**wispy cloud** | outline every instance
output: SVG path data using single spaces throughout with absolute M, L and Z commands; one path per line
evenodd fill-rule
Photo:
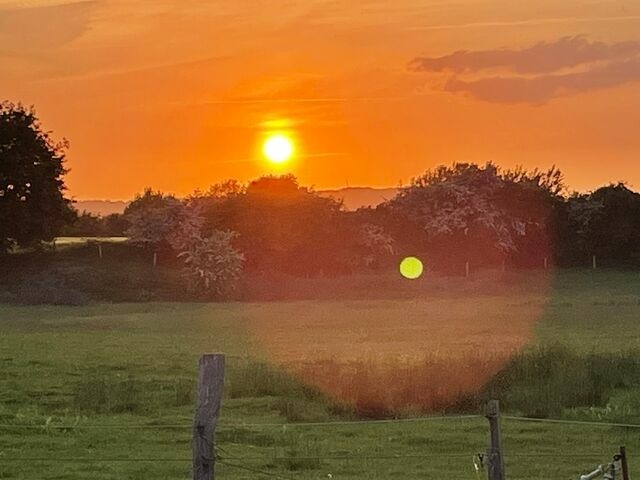
M 640 41 L 630 41 L 607 44 L 603 42 L 591 41 L 582 36 L 562 38 L 554 42 L 543 42 L 521 49 L 501 49 L 474 51 L 459 51 L 440 57 L 417 57 L 408 64 L 411 71 L 431 73 L 440 72 L 452 72 L 452 76 L 443 86 L 443 91 L 468 94 L 478 99 L 492 102 L 540 104 L 558 97 L 589 91 L 614 87 L 640 80 Z
M 557 17 L 535 18 L 519 20 L 495 21 L 468 22 L 462 23 L 440 24 L 416 26 L 407 27 L 407 30 L 423 31 L 424 30 L 450 30 L 475 28 L 512 27 L 549 24 L 590 23 L 611 23 L 640 21 L 640 16 L 636 15 L 628 15 L 624 16 L 605 16 L 583 17 Z
M 59 47 L 73 41 L 87 31 L 90 25 L 91 15 L 99 0 L 90 0 L 40 6 L 0 8 L 0 44 L 5 52 L 18 52 L 22 54 L 29 52 L 35 52 Z
M 410 62 L 409 67 L 415 71 L 429 71 L 433 72 L 450 71 L 457 73 L 471 72 L 492 68 L 504 68 L 513 72 L 529 74 L 554 72 L 561 69 L 599 61 L 609 61 L 629 57 L 640 54 L 640 41 L 632 41 L 609 44 L 602 42 L 592 42 L 582 36 L 576 37 L 565 37 L 553 42 L 542 42 L 520 50 L 510 49 L 501 49 L 474 51 L 461 50 L 445 56 L 437 57 L 418 57 Z
M 464 80 L 457 77 L 452 78 L 444 85 L 444 90 L 450 92 L 463 92 L 481 100 L 503 103 L 524 103 L 539 104 L 544 103 L 552 99 L 577 93 L 619 86 L 631 82 L 640 81 L 640 59 L 612 62 L 581 72 L 562 74 L 541 75 L 529 78 L 523 77 L 504 77 L 496 76 L 483 78 L 476 80 Z

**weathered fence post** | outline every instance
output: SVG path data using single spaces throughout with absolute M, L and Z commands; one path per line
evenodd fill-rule
M 593 255 L 592 258 L 592 269 L 597 269 L 597 259 L 596 255 Z
M 622 472 L 622 479 L 625 480 L 629 480 L 629 474 L 627 458 L 626 453 L 626 448 L 625 446 L 621 446 L 619 452 L 621 466 Z
M 220 409 L 224 379 L 224 354 L 208 354 L 201 357 L 199 361 L 199 369 L 196 404 L 193 428 L 193 480 L 211 480 L 215 478 L 214 467 L 215 462 L 214 441 L 214 433 Z
M 505 476 L 504 461 L 502 453 L 500 422 L 500 409 L 498 400 L 490 400 L 486 409 L 486 418 L 488 419 L 490 428 L 490 443 L 487 452 L 487 471 L 489 480 L 505 480 Z
M 103 258 L 103 254 L 102 245 L 100 244 L 98 244 L 98 249 L 99 259 L 102 260 Z

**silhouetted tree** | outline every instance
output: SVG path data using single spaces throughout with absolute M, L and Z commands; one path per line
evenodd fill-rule
M 239 233 L 235 245 L 245 254 L 247 268 L 252 271 L 285 273 L 302 276 L 314 276 L 322 273 L 331 274 L 349 269 L 345 252 L 346 232 L 341 229 L 342 205 L 333 199 L 322 197 L 311 189 L 301 187 L 293 175 L 262 177 L 241 188 L 234 184 L 231 188 L 215 188 L 209 194 L 202 195 L 194 200 L 203 206 L 206 220 L 205 231 L 230 230 Z
M 57 143 L 43 130 L 34 110 L 10 103 L 0 103 L 0 253 L 5 251 L 13 245 L 27 246 L 37 244 L 42 241 L 53 239 L 65 224 L 73 218 L 69 200 L 64 197 L 65 152 L 68 146 L 66 141 Z
M 171 195 L 166 195 L 161 192 L 156 192 L 149 188 L 141 195 L 137 195 L 133 201 L 127 206 L 124 212 L 124 219 L 128 222 L 129 226 L 126 232 L 132 242 L 148 244 L 156 248 L 170 248 L 169 240 L 171 235 L 178 227 L 181 221 L 184 207 L 183 202 Z
M 566 232 L 562 244 L 562 261 L 568 265 L 587 265 L 592 255 L 597 255 L 600 265 L 619 266 L 640 265 L 640 194 L 632 191 L 625 185 L 621 183 L 600 188 L 589 194 L 576 194 L 567 199 Z
M 505 259 L 516 260 L 525 253 L 530 257 L 539 257 L 550 248 L 554 228 L 552 211 L 555 203 L 561 201 L 562 176 L 555 168 L 545 172 L 519 170 L 503 171 L 491 163 L 481 166 L 475 164 L 457 163 L 450 167 L 440 166 L 413 180 L 410 186 L 401 190 L 398 195 L 378 208 L 384 224 L 388 225 L 395 238 L 401 239 L 402 249 L 407 253 L 422 254 L 431 265 L 448 266 L 460 271 L 459 265 L 468 260 L 477 265 L 495 264 Z

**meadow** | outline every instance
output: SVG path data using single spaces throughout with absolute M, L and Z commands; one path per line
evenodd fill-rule
M 640 274 L 634 272 L 586 271 L 526 272 L 477 276 L 468 279 L 428 277 L 407 287 L 370 291 L 374 281 L 389 286 L 384 279 L 338 283 L 344 298 L 228 303 L 92 303 L 81 306 L 0 306 L 0 478 L 82 479 L 181 479 L 190 478 L 190 438 L 197 359 L 202 353 L 223 352 L 227 355 L 224 401 L 216 438 L 223 463 L 216 468 L 221 479 L 291 478 L 300 479 L 418 479 L 437 475 L 453 478 L 478 478 L 471 458 L 486 449 L 487 421 L 479 415 L 487 398 L 499 398 L 508 416 L 640 424 Z M 640 429 L 504 419 L 503 428 L 507 474 L 509 479 L 573 478 L 610 458 L 619 445 L 628 446 L 632 474 L 640 472 Z M 464 415 L 444 419 L 440 415 Z

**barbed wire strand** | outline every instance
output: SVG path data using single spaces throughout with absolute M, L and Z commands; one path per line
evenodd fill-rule
M 223 423 L 218 426 L 218 431 L 237 428 L 292 428 L 344 426 L 351 427 L 392 424 L 413 423 L 426 423 L 432 421 L 461 420 L 482 418 L 482 415 L 449 415 L 445 416 L 420 417 L 401 419 L 367 420 L 353 421 L 306 422 L 292 423 Z M 0 424 L 0 429 L 32 429 L 49 430 L 104 429 L 124 429 L 128 430 L 135 429 L 193 429 L 193 424 L 140 424 L 136 425 L 114 424 L 77 424 L 71 425 L 45 424 Z M 540 418 L 502 415 L 502 419 L 507 420 L 540 423 L 620 428 L 640 429 L 640 424 L 609 422 L 571 420 Z
M 260 428 L 264 427 L 273 428 L 321 427 L 328 426 L 357 426 L 386 424 L 417 423 L 433 421 L 473 419 L 482 418 L 482 415 L 449 415 L 445 416 L 433 416 L 393 419 L 371 420 L 339 421 L 317 422 L 277 423 L 219 423 L 217 430 L 225 428 Z M 55 429 L 132 429 L 193 428 L 193 424 L 141 424 L 135 425 L 106 424 L 102 425 L 96 424 L 88 424 L 84 425 L 78 424 L 70 425 L 48 424 L 0 424 L 0 428 L 13 429 L 46 429 L 50 428 Z
M 239 457 L 228 454 L 217 456 L 216 463 L 226 463 L 225 455 L 237 462 L 256 461 L 330 460 L 368 460 L 419 459 L 454 458 L 466 458 L 478 454 L 462 453 L 405 454 L 393 455 L 340 455 L 296 456 L 281 456 Z M 123 458 L 57 457 L 8 457 L 0 455 L 0 461 L 16 462 L 31 461 L 58 463 L 110 463 L 133 463 L 137 462 L 144 463 L 155 462 L 178 463 L 187 463 L 192 462 L 192 458 L 154 458 L 150 457 L 138 458 Z M 547 458 L 568 457 L 579 458 L 606 457 L 612 454 L 608 452 L 571 453 L 512 453 L 504 452 L 505 458 Z M 627 457 L 637 457 L 637 455 L 627 455 Z
M 149 463 L 153 462 L 178 463 L 191 462 L 193 459 L 163 458 L 101 458 L 79 457 L 69 457 L 65 458 L 57 457 L 10 457 L 0 456 L 0 462 L 28 462 L 26 461 L 53 463 L 99 463 L 103 462 L 108 463 Z
M 609 422 L 586 421 L 574 420 L 552 419 L 529 417 L 514 416 L 502 415 L 501 418 L 507 420 L 521 421 L 525 422 L 546 423 L 561 424 L 583 426 L 617 427 L 618 428 L 629 428 L 640 429 L 640 424 L 621 423 Z

